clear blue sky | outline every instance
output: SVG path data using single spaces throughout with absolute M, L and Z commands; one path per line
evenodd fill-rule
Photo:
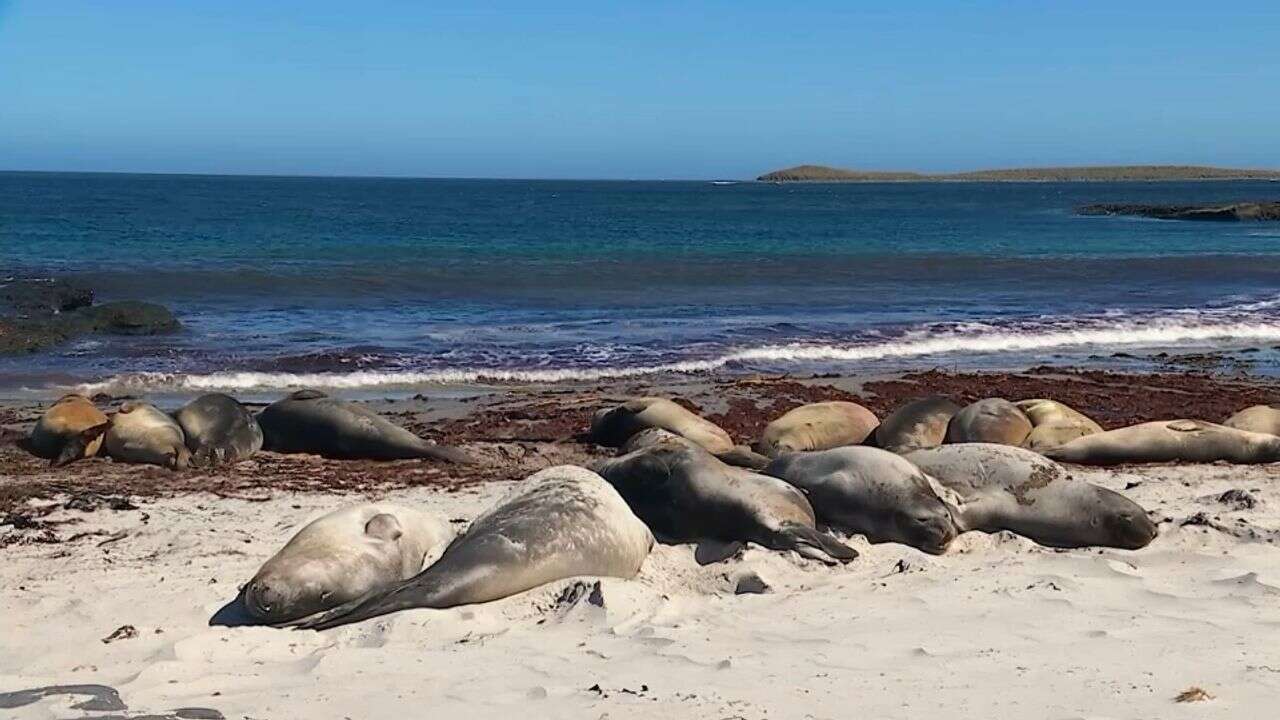
M 1051 164 L 1184 163 L 1280 167 L 1280 5 L 1279 1 L 829 2 L 401 2 L 113 0 L 0 0 L 0 169 L 506 177 L 690 178 L 745 177 L 803 161 L 862 168 L 943 170 Z

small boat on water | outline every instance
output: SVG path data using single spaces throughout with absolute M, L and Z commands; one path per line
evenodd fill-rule
M 722 186 L 735 185 L 739 183 L 736 181 L 711 181 L 710 185 L 711 184 L 717 186 Z

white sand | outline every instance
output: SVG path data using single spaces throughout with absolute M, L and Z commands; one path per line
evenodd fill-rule
M 906 547 L 851 541 L 864 555 L 848 567 L 832 569 L 754 547 L 738 559 L 699 567 L 689 546 L 657 547 L 637 581 L 603 580 L 604 606 L 555 604 L 567 581 L 484 606 L 406 612 L 324 633 L 254 628 L 210 628 L 207 620 L 302 521 L 358 497 L 295 495 L 258 503 L 199 496 L 143 503 L 140 511 L 96 511 L 71 532 L 127 530 L 125 538 L 99 546 L 106 534 L 62 544 L 16 546 L 2 551 L 0 693 L 52 685 L 100 683 L 117 689 L 131 716 L 193 706 L 216 709 L 228 718 L 512 717 L 869 718 L 1275 718 L 1280 698 L 1280 547 L 1280 467 L 1244 468 L 1210 466 L 1081 473 L 1114 489 L 1142 479 L 1129 495 L 1162 516 L 1175 518 L 1144 551 L 1050 551 L 1013 536 L 967 534 L 944 557 L 930 557 Z M 472 493 L 448 494 L 419 489 L 385 496 L 454 518 L 472 518 L 506 488 L 495 484 Z M 0 712 L 3 718 L 77 718 L 101 713 L 70 708 L 87 697 L 62 695 Z M 1237 512 L 1208 497 L 1232 488 L 1248 489 L 1262 504 Z M 735 596 L 734 579 L 752 570 L 774 586 L 770 594 Z M 1190 686 L 1203 687 L 1215 700 L 1179 704 L 1172 698 Z M 1217 517 L 1222 529 L 1177 523 L 1200 510 Z M 139 636 L 106 644 L 100 640 L 127 623 Z

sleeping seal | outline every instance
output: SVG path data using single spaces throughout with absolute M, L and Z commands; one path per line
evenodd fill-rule
M 560 466 L 541 470 L 516 487 L 499 504 L 476 519 L 465 533 L 451 543 L 439 560 L 414 577 L 381 591 L 375 591 L 299 625 L 304 628 L 324 629 L 409 608 L 442 608 L 501 599 L 553 581 L 579 576 L 635 577 L 654 543 L 650 530 L 633 514 L 619 494 L 598 475 L 580 467 Z
M 1065 548 L 1099 546 L 1135 549 L 1147 546 L 1157 534 L 1156 526 L 1140 506 L 1117 492 L 1072 478 L 1064 468 L 1029 450 L 999 444 L 967 443 L 915 451 L 905 457 L 955 494 L 957 526 L 963 531 L 974 530 L 989 532 L 1008 530 L 1042 545 Z
M 785 480 L 805 492 L 821 522 L 846 532 L 862 534 L 872 543 L 897 542 L 934 554 L 943 554 L 958 532 L 949 508 L 940 496 L 938 484 L 909 461 L 888 451 L 869 447 L 842 447 L 819 452 L 789 454 L 776 459 L 765 469 L 765 473 Z
M 1024 441 L 1022 446 L 1037 452 L 1060 445 L 1080 437 L 1103 432 L 1103 428 L 1087 416 L 1064 404 L 1048 399 L 1031 399 L 1020 401 L 1014 404 L 1027 416 L 1034 428 Z
M 175 413 L 175 418 L 183 430 L 186 444 L 192 455 L 192 464 L 199 466 L 211 466 L 227 463 L 235 463 L 248 458 L 263 447 L 263 433 L 256 420 L 239 402 L 227 395 L 215 393 L 204 395 L 192 401 Z
M 1011 402 L 1002 398 L 989 398 L 974 402 L 958 411 L 949 422 L 946 437 L 946 443 L 992 443 L 1021 446 L 1033 428 L 1027 416 Z
M 844 446 L 861 444 L 875 429 L 880 422 L 873 412 L 856 403 L 843 401 L 830 401 L 803 405 L 793 409 L 768 424 L 764 430 L 758 448 L 761 453 L 772 458 L 790 452 L 823 450 Z
M 705 540 L 752 542 L 774 550 L 793 550 L 801 555 L 829 563 L 851 561 L 858 553 L 829 535 L 817 531 L 813 508 L 800 491 L 782 480 L 727 465 L 700 448 L 680 441 L 658 442 L 621 457 L 599 461 L 593 468 L 616 488 L 634 512 L 665 542 L 681 543 Z
M 173 469 L 184 469 L 189 466 L 190 456 L 181 427 L 173 418 L 149 403 L 131 401 L 123 404 L 112 417 L 104 442 L 105 450 L 113 459 L 129 463 L 140 463 L 160 465 Z
M 37 456 L 51 460 L 52 466 L 60 466 L 80 459 L 94 456 L 98 453 L 109 425 L 108 417 L 83 396 L 78 394 L 67 394 L 49 407 L 36 423 L 27 442 L 28 449 Z
M 1045 456 L 1059 461 L 1090 465 L 1107 465 L 1125 463 L 1193 462 L 1204 463 L 1223 461 L 1236 464 L 1270 463 L 1280 461 L 1280 437 L 1241 430 L 1197 420 L 1180 419 L 1176 420 L 1149 422 L 1083 437 L 1044 452 Z
M 1234 414 L 1222 423 L 1226 427 L 1247 431 L 1280 436 L 1280 405 L 1256 405 L 1240 411 Z
M 423 569 L 424 558 L 453 535 L 447 524 L 410 509 L 386 503 L 368 503 L 343 508 L 329 513 L 307 524 L 261 567 L 242 592 L 243 609 L 253 618 L 263 623 L 281 623 L 299 619 L 337 606 L 416 575 Z
M 457 463 L 472 463 L 472 459 L 458 448 L 431 443 L 360 405 L 331 398 L 321 391 L 306 389 L 295 392 L 267 407 L 256 417 L 264 436 L 264 449 L 281 453 L 311 453 L 330 458 L 388 460 L 427 458 L 439 459 Z
M 736 445 L 725 430 L 671 400 L 657 397 L 643 397 L 633 399 L 614 407 L 601 409 L 594 414 L 591 422 L 590 437 L 596 443 L 610 447 L 622 447 L 632 435 L 651 428 L 661 429 L 690 440 L 724 461 L 737 466 L 757 468 L 766 465 L 768 460 L 745 447 Z
M 899 407 L 887 416 L 876 429 L 872 437 L 875 446 L 895 453 L 902 454 L 918 449 L 934 447 L 942 444 L 946 436 L 948 424 L 953 416 L 960 410 L 960 406 L 945 397 L 937 396 L 929 396 L 913 400 Z

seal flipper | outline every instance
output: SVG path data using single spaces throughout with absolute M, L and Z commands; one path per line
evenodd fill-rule
M 111 425 L 109 421 L 84 430 L 64 444 L 57 457 L 51 460 L 50 467 L 60 467 L 89 456 L 86 453 L 87 447 L 100 438 L 107 432 Z
M 421 583 L 414 582 L 418 578 L 411 578 L 389 589 L 377 590 L 331 609 L 301 619 L 278 624 L 276 627 L 292 627 L 298 630 L 324 630 L 369 619 L 401 610 L 418 607 L 428 607 L 420 597 L 415 598 L 412 591 L 421 587 Z
M 827 534 L 810 527 L 793 523 L 785 523 L 774 536 L 779 546 L 775 549 L 793 550 L 804 557 L 821 561 L 828 564 L 847 563 L 857 558 L 860 554 L 856 550 L 844 544 Z
M 737 445 L 731 450 L 716 456 L 719 460 L 727 464 L 758 471 L 764 469 L 772 460 L 743 445 Z

